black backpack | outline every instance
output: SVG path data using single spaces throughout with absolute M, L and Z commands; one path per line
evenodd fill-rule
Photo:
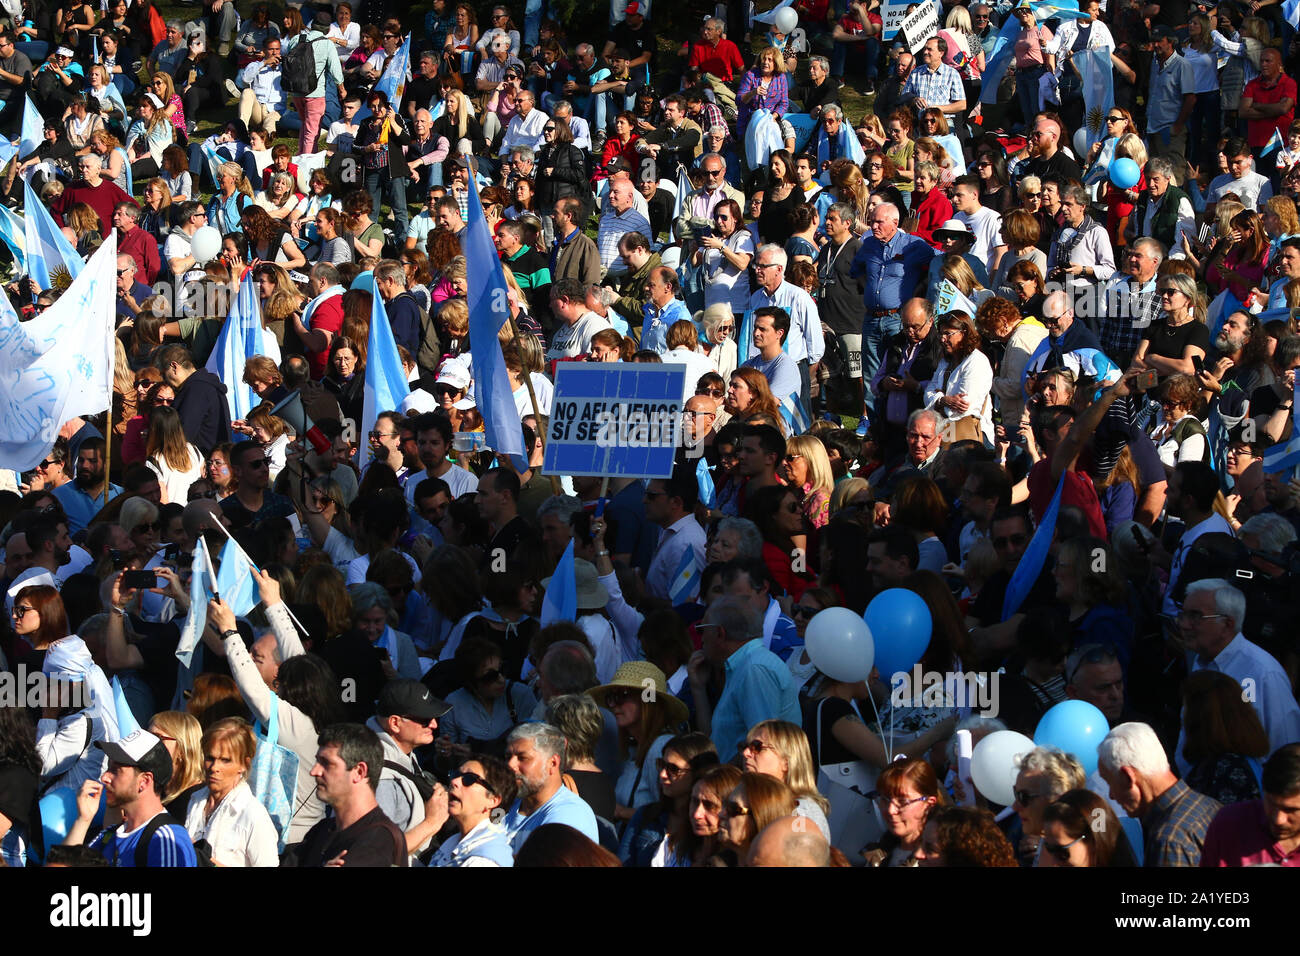
M 146 824 L 134 849 L 134 864 L 136 868 L 147 868 L 150 843 L 158 830 L 164 826 L 171 824 L 179 826 L 184 829 L 183 825 L 165 811 L 156 815 Z M 117 866 L 118 854 L 116 830 L 110 832 L 107 841 L 111 850 L 113 866 Z
M 316 71 L 313 44 L 325 41 L 324 37 L 311 40 L 301 38 L 283 58 L 281 80 L 282 90 L 285 96 L 309 96 L 316 87 L 324 71 Z

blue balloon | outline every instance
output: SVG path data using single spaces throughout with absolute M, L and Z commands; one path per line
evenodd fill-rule
M 1096 706 L 1081 700 L 1068 700 L 1055 705 L 1042 716 L 1034 734 L 1034 742 L 1037 746 L 1052 748 L 1071 754 L 1079 761 L 1085 772 L 1090 775 L 1098 769 L 1098 746 L 1109 731 L 1107 719 Z
M 1112 161 L 1108 168 L 1109 177 L 1112 184 L 1121 189 L 1130 189 L 1137 185 L 1141 177 L 1141 172 L 1136 162 L 1129 158 L 1123 157 Z
M 61 844 L 78 818 L 77 791 L 67 785 L 52 790 L 39 800 L 39 808 L 44 844 L 47 854 L 49 847 Z M 101 791 L 100 804 L 93 821 L 93 826 L 102 826 L 106 803 L 106 792 Z
M 869 604 L 864 617 L 875 642 L 875 665 L 883 681 L 889 684 L 891 676 L 899 672 L 909 672 L 925 653 L 931 640 L 932 620 L 930 611 L 924 600 L 915 592 L 902 588 L 892 588 L 879 593 Z

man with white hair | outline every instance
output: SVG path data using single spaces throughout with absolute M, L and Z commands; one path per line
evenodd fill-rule
M 1099 772 L 1109 787 L 1109 797 L 1133 817 L 1141 819 L 1144 838 L 1144 867 L 1194 867 L 1199 865 L 1206 832 L 1221 806 L 1219 802 L 1192 790 L 1172 772 L 1163 747 L 1154 730 L 1148 724 L 1132 722 L 1113 728 L 1098 746 Z
M 786 251 L 777 244 L 765 244 L 758 249 L 753 264 L 759 285 L 751 295 L 750 310 L 774 307 L 782 309 L 788 314 L 790 322 L 785 353 L 798 365 L 801 381 L 801 402 L 806 414 L 811 408 L 810 381 L 810 368 L 819 362 L 826 350 L 819 315 L 813 299 L 803 289 L 785 281 L 785 271 L 788 261 Z M 739 358 L 742 363 L 758 354 L 758 348 L 751 342 L 741 344 Z
M 523 723 L 511 732 L 506 742 L 506 762 L 516 778 L 518 799 L 514 803 L 504 821 L 513 851 L 517 853 L 527 839 L 536 828 L 547 823 L 565 824 L 578 830 L 594 842 L 600 841 L 595 814 L 583 799 L 563 785 L 562 774 L 566 745 L 564 735 L 552 725 L 540 722 Z
M 116 312 L 120 319 L 132 318 L 140 312 L 140 303 L 154 293 L 148 284 L 139 281 L 139 274 L 136 261 L 128 254 L 117 255 L 116 273 L 117 277 Z
M 543 145 L 543 130 L 550 117 L 545 112 L 535 108 L 535 95 L 527 90 L 521 90 L 516 97 L 516 113 L 510 120 L 498 151 L 498 157 L 506 157 L 514 146 L 525 145 L 535 150 Z
M 630 232 L 637 232 L 644 236 L 652 236 L 652 230 L 647 217 L 637 211 L 634 204 L 635 190 L 630 179 L 620 178 L 611 182 L 608 201 L 610 209 L 601 215 L 598 226 L 597 243 L 601 265 L 609 275 L 628 271 L 628 267 L 620 252 L 619 246 L 622 238 Z
M 557 122 L 567 123 L 573 135 L 573 146 L 588 152 L 592 150 L 590 127 L 587 120 L 574 114 L 573 104 L 566 100 L 557 100 L 552 103 L 552 118 Z
M 705 178 L 703 184 L 688 195 L 686 202 L 687 215 L 692 218 L 701 219 L 711 222 L 715 206 L 725 199 L 733 199 L 743 210 L 745 195 L 726 181 L 727 167 L 726 160 L 716 152 L 709 152 L 701 156 L 699 168 Z
M 852 262 L 850 277 L 865 281 L 864 304 L 865 310 L 861 335 L 861 379 L 870 383 L 879 367 L 887 342 L 902 330 L 901 308 L 913 296 L 934 257 L 934 251 L 928 242 L 918 236 L 911 235 L 899 229 L 900 211 L 893 203 L 882 203 L 869 213 L 870 236 L 864 238 Z M 875 412 L 876 395 L 873 389 L 865 388 L 864 411 L 860 434 L 865 434 L 866 425 Z
M 102 175 L 103 162 L 99 156 L 93 153 L 87 153 L 76 158 L 81 177 L 73 181 L 49 207 L 59 225 L 66 225 L 63 218 L 77 203 L 85 203 L 95 211 L 101 224 L 101 235 L 106 239 L 112 226 L 114 209 L 120 202 L 139 207 L 135 200 L 111 180 Z
M 1061 202 L 1062 224 L 1053 235 L 1047 258 L 1047 280 L 1064 285 L 1077 300 L 1085 294 L 1090 294 L 1097 283 L 1109 279 L 1116 271 L 1113 247 L 1108 233 L 1103 225 L 1088 215 L 1090 199 L 1086 190 L 1080 185 L 1071 184 L 1061 188 Z
M 1244 699 L 1252 704 L 1268 736 L 1270 752 L 1286 744 L 1300 741 L 1300 709 L 1293 694 L 1289 677 L 1275 658 L 1265 650 L 1245 638 L 1241 632 L 1246 615 L 1246 599 L 1243 593 L 1223 579 L 1207 579 L 1190 583 L 1187 587 L 1182 607 L 1178 614 L 1178 624 L 1188 655 L 1188 673 L 1209 669 L 1226 674 L 1241 684 Z M 1185 775 L 1192 767 L 1183 756 L 1184 730 L 1175 752 L 1176 761 Z

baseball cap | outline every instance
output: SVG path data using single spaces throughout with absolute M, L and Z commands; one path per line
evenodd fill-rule
M 450 711 L 451 707 L 446 702 L 432 694 L 427 687 L 420 682 L 412 679 L 399 678 L 389 681 L 383 688 L 379 696 L 376 710 L 377 716 L 384 717 L 396 715 L 410 718 L 418 722 L 426 722 L 440 718 Z
M 464 391 L 468 389 L 471 377 L 468 370 L 461 364 L 453 361 L 446 361 L 443 366 L 436 380 L 436 384 L 446 384 L 458 391 Z
M 629 16 L 641 14 L 640 3 L 635 0 L 631 0 L 633 1 L 626 4 L 625 11 L 625 15 Z
M 1175 31 L 1171 28 L 1165 25 L 1158 25 L 1153 27 L 1150 33 L 1152 40 L 1163 39 L 1171 40 L 1176 42 L 1177 37 Z
M 161 739 L 145 730 L 137 730 L 116 742 L 96 741 L 95 745 L 103 751 L 110 760 L 123 766 L 130 766 L 153 774 L 155 793 L 162 794 L 172 776 L 173 768 L 172 760 Z

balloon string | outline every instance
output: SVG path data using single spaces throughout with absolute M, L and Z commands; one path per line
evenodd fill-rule
M 887 759 L 887 766 L 893 763 L 892 744 L 892 710 L 891 713 L 891 732 L 887 743 L 884 733 L 878 709 L 874 698 L 874 694 L 868 692 L 868 698 L 871 703 L 873 711 L 875 715 L 877 726 L 881 731 L 880 735 L 882 743 L 885 746 Z

